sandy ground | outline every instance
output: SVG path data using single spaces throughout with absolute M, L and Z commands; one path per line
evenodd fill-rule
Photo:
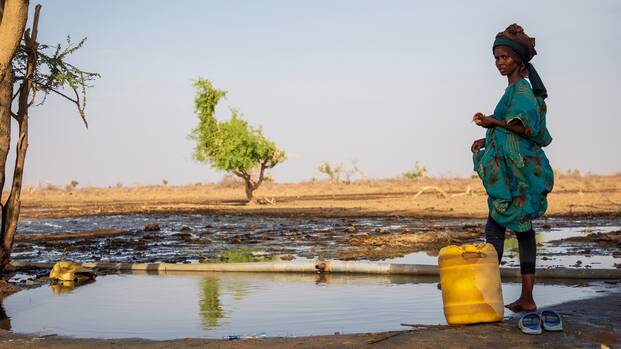
M 620 347 L 621 343 L 621 294 L 617 293 L 594 299 L 570 302 L 554 307 L 563 317 L 565 330 L 559 333 L 545 332 L 541 335 L 523 335 L 517 327 L 517 320 L 513 319 L 500 323 L 466 326 L 419 327 L 414 330 L 400 332 L 328 336 L 257 339 L 230 341 L 199 339 L 183 339 L 167 341 L 153 341 L 137 339 L 113 340 L 77 339 L 54 336 L 28 336 L 16 335 L 5 331 L 0 334 L 0 349 L 7 348 L 60 348 L 64 349 L 83 348 L 220 348 L 226 349 L 233 348 L 421 348 L 590 348 Z
M 243 186 L 239 183 L 201 184 L 186 186 L 154 186 L 74 189 L 54 188 L 45 189 L 25 188 L 23 195 L 22 217 L 59 217 L 89 215 L 145 213 L 241 213 L 289 216 L 341 217 L 346 216 L 395 216 L 450 217 L 474 217 L 483 218 L 487 216 L 486 195 L 479 179 L 429 179 L 419 180 L 383 180 L 359 181 L 348 184 L 343 183 L 313 182 L 290 184 L 266 183 L 257 191 L 255 196 L 259 203 L 244 205 Z M 556 181 L 555 188 L 549 196 L 548 216 L 599 215 L 621 215 L 621 175 L 611 176 L 560 176 Z

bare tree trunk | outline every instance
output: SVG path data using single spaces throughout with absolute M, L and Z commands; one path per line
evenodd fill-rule
M 245 191 L 248 202 L 251 202 L 253 198 L 253 194 L 255 190 L 259 188 L 264 179 L 265 170 L 267 169 L 267 159 L 262 163 L 261 163 L 259 175 L 257 181 L 253 181 L 251 174 L 244 171 L 233 171 L 233 173 L 244 180 L 245 184 Z
M 248 202 L 252 201 L 253 197 L 253 193 L 255 189 L 251 179 L 245 179 L 245 191 Z
M 3 272 L 9 261 L 18 222 L 21 205 L 21 191 L 25 159 L 28 146 L 28 121 L 29 95 L 33 85 L 33 76 L 35 71 L 37 58 L 37 46 L 38 22 L 41 6 L 37 5 L 35 11 L 32 33 L 28 30 L 24 33 L 24 40 L 26 44 L 27 52 L 28 56 L 25 77 L 20 86 L 19 95 L 18 111 L 16 117 L 19 127 L 19 138 L 17 142 L 17 153 L 12 184 L 9 196 L 6 203 L 2 208 L 2 222 L 0 254 L 0 273 Z
M 11 105 L 13 90 L 13 72 L 11 68 L 3 76 L 5 77 L 0 82 L 0 209 L 2 206 L 2 189 L 4 188 L 5 178 L 5 166 L 10 146 L 11 124 Z M 2 220 L 2 216 L 0 216 L 0 223 Z
M 20 0 L 0 0 L 0 208 L 2 203 L 2 191 L 4 187 L 5 177 L 5 166 L 10 144 L 11 109 L 13 89 L 13 78 L 12 61 L 23 34 L 27 18 L 28 8 L 28 1 Z M 2 216 L 0 221 L 4 221 Z
M 2 6 L 2 11 L 0 21 L 0 81 L 4 80 L 4 75 L 13 68 L 11 63 L 23 34 L 26 22 L 28 11 L 28 0 L 5 0 L 0 2 Z

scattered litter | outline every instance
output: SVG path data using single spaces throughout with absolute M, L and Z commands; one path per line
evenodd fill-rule
M 251 336 L 249 336 L 231 335 L 223 337 L 224 340 L 233 341 L 239 340 L 242 339 L 267 339 L 268 337 L 266 333 L 264 332 Z

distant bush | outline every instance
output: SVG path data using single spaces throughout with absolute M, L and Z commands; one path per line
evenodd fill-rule
M 76 180 L 71 180 L 66 186 L 65 188 L 68 190 L 71 190 L 76 188 L 79 184 L 80 183 Z
M 322 173 L 328 176 L 331 182 L 336 183 L 340 182 L 340 177 L 343 169 L 343 165 L 344 164 L 340 163 L 337 165 L 333 165 L 328 161 L 324 161 L 323 163 L 319 165 L 318 170 Z
M 425 167 L 417 161 L 416 161 L 414 170 L 412 171 L 404 172 L 402 175 L 403 178 L 410 179 L 421 179 L 427 177 L 427 171 L 426 167 Z

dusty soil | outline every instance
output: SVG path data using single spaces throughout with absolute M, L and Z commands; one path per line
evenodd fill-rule
M 398 235 L 375 236 L 368 233 L 358 234 L 347 239 L 346 243 L 354 248 L 348 249 L 339 253 L 338 258 L 345 260 L 363 258 L 373 260 L 380 260 L 419 251 L 426 251 L 432 255 L 436 255 L 442 247 L 452 244 L 460 244 L 474 241 L 481 237 L 482 233 L 480 227 L 466 227 L 465 231 L 443 231 L 421 232 L 414 233 L 408 232 L 403 232 Z
M 242 183 L 210 184 L 201 184 L 186 186 L 158 186 L 64 189 L 52 187 L 48 189 L 25 188 L 22 198 L 21 217 L 60 217 L 90 215 L 147 213 L 167 213 L 258 214 L 293 217 L 396 216 L 483 218 L 487 216 L 486 195 L 479 179 L 444 179 L 428 178 L 421 180 L 373 180 L 334 184 L 326 182 L 310 182 L 290 184 L 265 183 L 256 193 L 257 203 L 245 205 Z M 548 216 L 603 215 L 621 216 L 621 174 L 612 176 L 561 176 L 557 178 L 554 190 L 549 196 Z
M 202 339 L 185 339 L 166 341 L 154 341 L 135 339 L 117 340 L 76 339 L 54 336 L 23 336 L 4 331 L 0 335 L 0 348 L 60 348 L 64 349 L 101 348 L 204 348 L 276 348 L 421 348 L 496 348 L 500 347 L 531 348 L 593 348 L 618 347 L 621 343 L 621 293 L 612 293 L 599 298 L 571 302 L 553 307 L 562 314 L 565 330 L 559 333 L 545 332 L 541 335 L 523 335 L 517 327 L 517 318 L 499 323 L 468 326 L 459 326 L 417 327 L 413 330 L 400 332 L 328 336 L 256 339 L 229 341 Z

